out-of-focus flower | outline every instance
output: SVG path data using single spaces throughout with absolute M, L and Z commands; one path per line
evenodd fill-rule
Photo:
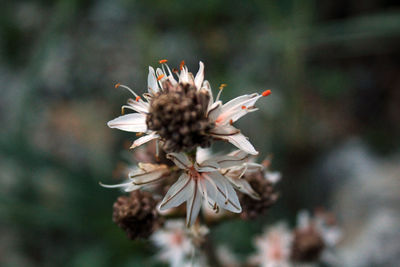
M 210 158 L 192 162 L 186 154 L 182 153 L 169 153 L 167 156 L 180 168 L 185 170 L 176 183 L 172 185 L 160 205 L 160 210 L 164 210 L 178 206 L 187 201 L 187 225 L 189 226 L 194 223 L 200 210 L 203 198 L 216 211 L 221 208 L 237 213 L 241 213 L 241 207 L 236 193 L 233 187 L 227 178 L 220 173 L 220 169 L 232 167 L 245 163 L 248 158 L 247 154 L 243 152 L 239 152 L 236 154 Z
M 290 261 L 290 253 L 292 238 L 291 232 L 290 232 L 285 224 L 281 223 L 267 229 L 266 230 L 263 235 L 255 239 L 255 245 L 257 249 L 257 253 L 250 258 L 250 263 L 258 266 L 267 267 L 287 267 L 291 266 Z
M 195 249 L 191 241 L 186 232 L 187 230 L 185 226 L 183 221 L 177 220 L 171 220 L 166 222 L 164 228 L 154 233 L 151 238 L 155 245 L 161 249 L 161 251 L 158 255 L 159 259 L 163 261 L 167 262 L 172 266 L 183 266 L 185 262 L 189 260 L 191 255 L 193 255 Z
M 170 220 L 165 223 L 164 228 L 159 230 L 152 235 L 151 239 L 155 245 L 161 249 L 160 253 L 158 254 L 158 258 L 163 261 L 168 263 L 172 266 L 178 267 L 185 266 L 193 266 L 192 263 L 196 266 L 205 266 L 200 263 L 201 255 L 197 255 L 194 258 L 196 252 L 199 252 L 194 245 L 199 243 L 208 233 L 208 229 L 204 226 L 200 226 L 196 225 L 191 228 L 186 228 L 184 222 L 181 220 Z
M 225 246 L 219 246 L 218 248 L 217 246 L 216 254 L 218 258 L 218 261 L 222 266 L 227 267 L 239 267 L 240 265 L 240 263 L 238 259 L 234 253 Z
M 314 218 L 310 218 L 308 211 L 301 211 L 298 215 L 298 220 L 297 227 L 294 232 L 293 242 L 292 246 L 291 259 L 296 262 L 315 262 L 321 259 L 324 252 L 328 253 L 327 248 L 333 248 L 341 238 L 341 230 L 331 221 L 332 215 L 326 212 L 317 212 Z
M 134 191 L 128 196 L 120 196 L 114 204 L 113 207 L 113 221 L 126 232 L 130 239 L 143 238 L 147 238 L 157 229 L 162 225 L 162 218 L 158 214 L 156 208 L 157 202 L 149 192 Z
M 220 91 L 214 102 L 210 85 L 208 81 L 204 80 L 204 64 L 200 61 L 200 68 L 195 77 L 188 70 L 184 63 L 181 64 L 177 82 L 165 60 L 161 60 L 162 68 L 153 69 L 149 66 L 148 85 L 148 93 L 143 95 L 145 101 L 127 86 L 117 84 L 116 87 L 122 87 L 127 89 L 134 95 L 136 99 L 128 99 L 128 105 L 122 106 L 122 111 L 129 109 L 137 112 L 124 115 L 108 122 L 109 127 L 131 132 L 145 133 L 145 135 L 135 140 L 131 149 L 154 139 L 162 140 L 164 149 L 168 151 L 179 152 L 183 150 L 191 150 L 198 146 L 205 147 L 209 146 L 212 138 L 227 141 L 249 154 L 254 154 L 258 153 L 244 135 L 239 130 L 232 126 L 234 122 L 248 113 L 258 110 L 254 107 L 257 100 L 262 97 L 270 95 L 270 89 L 260 94 L 255 93 L 238 97 L 224 104 L 218 99 L 224 86 L 220 87 Z

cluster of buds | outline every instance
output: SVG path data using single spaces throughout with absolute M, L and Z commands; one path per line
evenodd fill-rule
M 254 156 L 259 154 L 250 142 L 234 124 L 239 119 L 249 113 L 257 110 L 255 103 L 260 99 L 269 95 L 271 91 L 243 95 L 225 103 L 220 100 L 220 96 L 226 84 L 220 85 L 218 94 L 214 98 L 209 82 L 204 79 L 204 64 L 200 61 L 198 73 L 194 76 L 182 61 L 178 69 L 170 69 L 166 60 L 160 60 L 160 67 L 156 69 L 149 67 L 147 92 L 141 95 L 124 85 L 116 84 L 115 88 L 125 88 L 133 94 L 133 98 L 127 100 L 127 104 L 122 106 L 122 115 L 108 122 L 108 127 L 130 132 L 135 132 L 138 137 L 129 148 L 133 149 L 147 143 L 151 149 L 142 149 L 140 153 L 136 153 L 141 162 L 130 172 L 126 181 L 120 184 L 102 186 L 112 188 L 120 188 L 127 192 L 131 192 L 129 196 L 121 196 L 114 204 L 113 221 L 126 231 L 130 239 L 148 237 L 163 225 L 166 218 L 186 214 L 186 229 L 174 230 L 183 223 L 171 223 L 167 220 L 165 226 L 154 234 L 152 238 L 158 245 L 162 244 L 160 236 L 167 236 L 168 231 L 175 231 L 175 237 L 171 237 L 172 243 L 186 244 L 191 240 L 191 245 L 186 245 L 184 251 L 190 251 L 193 244 L 200 249 L 202 245 L 199 236 L 205 236 L 205 231 L 200 231 L 200 223 L 234 217 L 245 219 L 251 219 L 265 212 L 279 198 L 274 186 L 280 176 L 276 173 L 269 173 L 267 164 L 254 163 Z M 222 140 L 231 144 L 237 149 L 227 154 L 212 154 L 210 148 L 213 142 Z M 163 252 L 163 258 L 172 253 L 171 263 L 180 262 L 188 256 L 178 256 L 168 250 Z M 203 206 L 203 214 L 201 222 L 198 217 Z M 186 211 L 180 207 L 186 202 Z M 185 239 L 189 230 L 191 238 Z

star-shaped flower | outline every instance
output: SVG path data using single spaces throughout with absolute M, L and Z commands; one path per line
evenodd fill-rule
M 240 96 L 224 104 L 219 99 L 221 93 L 224 86 L 220 86 L 220 91 L 214 101 L 210 83 L 204 79 L 204 65 L 201 61 L 199 69 L 195 77 L 182 62 L 180 72 L 176 71 L 177 81 L 165 60 L 160 60 L 161 68 L 154 69 L 149 66 L 148 83 L 148 92 L 141 97 L 128 87 L 117 83 L 116 87 L 122 87 L 127 89 L 134 95 L 135 99 L 129 99 L 127 105 L 122 106 L 122 112 L 128 109 L 136 112 L 118 117 L 108 122 L 109 127 L 131 132 L 146 134 L 136 140 L 130 148 L 134 148 L 154 139 L 161 140 L 169 148 L 178 152 L 188 147 L 193 148 L 198 145 L 207 146 L 210 139 L 222 140 L 227 141 L 249 154 L 258 154 L 253 146 L 243 134 L 236 128 L 232 124 L 248 113 L 258 110 L 254 106 L 257 100 L 264 96 L 268 96 L 271 92 L 267 90 L 261 94 L 255 93 Z M 174 98 L 179 99 L 185 99 L 185 101 L 172 102 Z M 164 101 L 154 101 L 160 97 L 166 98 Z M 168 98 L 172 103 L 169 108 L 163 107 L 168 105 Z M 164 106 L 158 107 L 162 102 Z M 172 97 L 178 94 L 177 98 Z M 200 138 L 201 142 L 197 143 Z

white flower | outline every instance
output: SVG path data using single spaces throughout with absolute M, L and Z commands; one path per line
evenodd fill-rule
M 109 128 L 116 128 L 125 131 L 142 133 L 146 134 L 134 141 L 131 148 L 134 148 L 154 139 L 160 139 L 158 133 L 149 129 L 146 124 L 146 117 L 149 112 L 151 99 L 155 94 L 164 90 L 163 86 L 163 82 L 167 80 L 173 85 L 178 83 L 190 84 L 200 91 L 201 90 L 207 92 L 210 98 L 206 114 L 210 122 L 214 123 L 215 127 L 206 133 L 214 138 L 227 141 L 249 154 L 259 154 L 244 135 L 236 128 L 232 126 L 233 123 L 248 113 L 258 110 L 254 106 L 257 100 L 262 97 L 270 94 L 270 90 L 264 91 L 261 95 L 257 93 L 240 96 L 224 104 L 218 100 L 223 87 L 220 87 L 220 91 L 214 102 L 210 85 L 208 81 L 204 79 L 204 64 L 200 62 L 200 67 L 195 77 L 188 70 L 184 63 L 181 63 L 180 70 L 180 74 L 176 74 L 178 77 L 178 82 L 175 78 L 165 60 L 160 60 L 162 67 L 155 70 L 149 66 L 148 83 L 148 93 L 144 94 L 144 100 L 128 87 L 117 83 L 116 87 L 122 87 L 130 91 L 135 97 L 135 99 L 128 99 L 128 105 L 122 106 L 122 113 L 126 108 L 136 112 L 118 117 L 108 122 Z
M 292 240 L 292 236 L 286 225 L 282 223 L 280 223 L 266 230 L 263 235 L 259 237 L 255 240 L 255 244 L 257 249 L 257 253 L 251 258 L 251 262 L 259 266 L 266 267 L 287 267 L 291 266 L 289 258 Z
M 151 238 L 155 245 L 161 249 L 161 251 L 158 255 L 158 258 L 163 261 L 168 262 L 172 266 L 177 267 L 184 266 L 190 259 L 194 252 L 195 248 L 193 245 L 192 241 L 188 234 L 188 229 L 186 229 L 184 222 L 180 220 L 171 220 L 166 222 L 164 228 L 154 233 Z
M 192 162 L 185 153 L 170 153 L 166 156 L 171 159 L 178 167 L 184 170 L 177 182 L 173 184 L 165 196 L 160 206 L 161 211 L 181 205 L 183 202 L 187 202 L 187 226 L 194 224 L 201 207 L 203 198 L 213 210 L 218 210 L 219 207 L 235 213 L 241 213 L 241 207 L 236 193 L 228 178 L 221 173 L 221 170 L 241 165 L 247 162 L 248 158 L 247 153 L 239 151 L 223 156 L 202 159 L 202 153 L 199 154 L 196 162 Z

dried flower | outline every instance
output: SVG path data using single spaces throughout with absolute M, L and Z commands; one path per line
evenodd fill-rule
M 108 122 L 109 127 L 131 132 L 146 133 L 135 141 L 131 147 L 136 147 L 149 141 L 155 139 L 163 141 L 165 150 L 178 152 L 200 146 L 204 147 L 209 146 L 211 139 L 224 140 L 229 142 L 249 154 L 254 154 L 258 153 L 244 135 L 231 124 L 248 113 L 258 110 L 254 107 L 257 100 L 262 97 L 270 94 L 269 90 L 265 91 L 260 95 L 256 93 L 238 97 L 224 104 L 219 99 L 222 88 L 214 102 L 210 84 L 204 78 L 204 64 L 200 61 L 200 68 L 195 77 L 190 73 L 185 65 L 181 65 L 177 82 L 165 61 L 160 61 L 163 69 L 157 68 L 156 72 L 152 67 L 149 67 L 148 84 L 148 93 L 143 96 L 146 101 L 127 86 L 117 84 L 117 87 L 122 87 L 127 89 L 134 95 L 135 99 L 128 99 L 128 105 L 122 106 L 122 110 L 129 109 L 137 112 L 121 116 Z
M 243 194 L 239 194 L 239 198 L 242 205 L 243 211 L 240 215 L 241 218 L 246 220 L 253 219 L 263 214 L 278 200 L 279 194 L 275 191 L 274 184 L 268 179 L 265 176 L 264 170 L 260 170 L 253 172 L 247 172 L 244 176 L 242 180 L 246 180 L 249 184 L 255 191 L 259 198 L 255 198 L 250 195 Z
M 147 192 L 134 191 L 128 196 L 122 196 L 117 199 L 113 206 L 113 221 L 121 228 L 125 231 L 130 239 L 143 238 L 147 238 L 162 224 L 162 220 L 159 216 L 156 209 L 157 201 L 153 199 L 152 195 Z

